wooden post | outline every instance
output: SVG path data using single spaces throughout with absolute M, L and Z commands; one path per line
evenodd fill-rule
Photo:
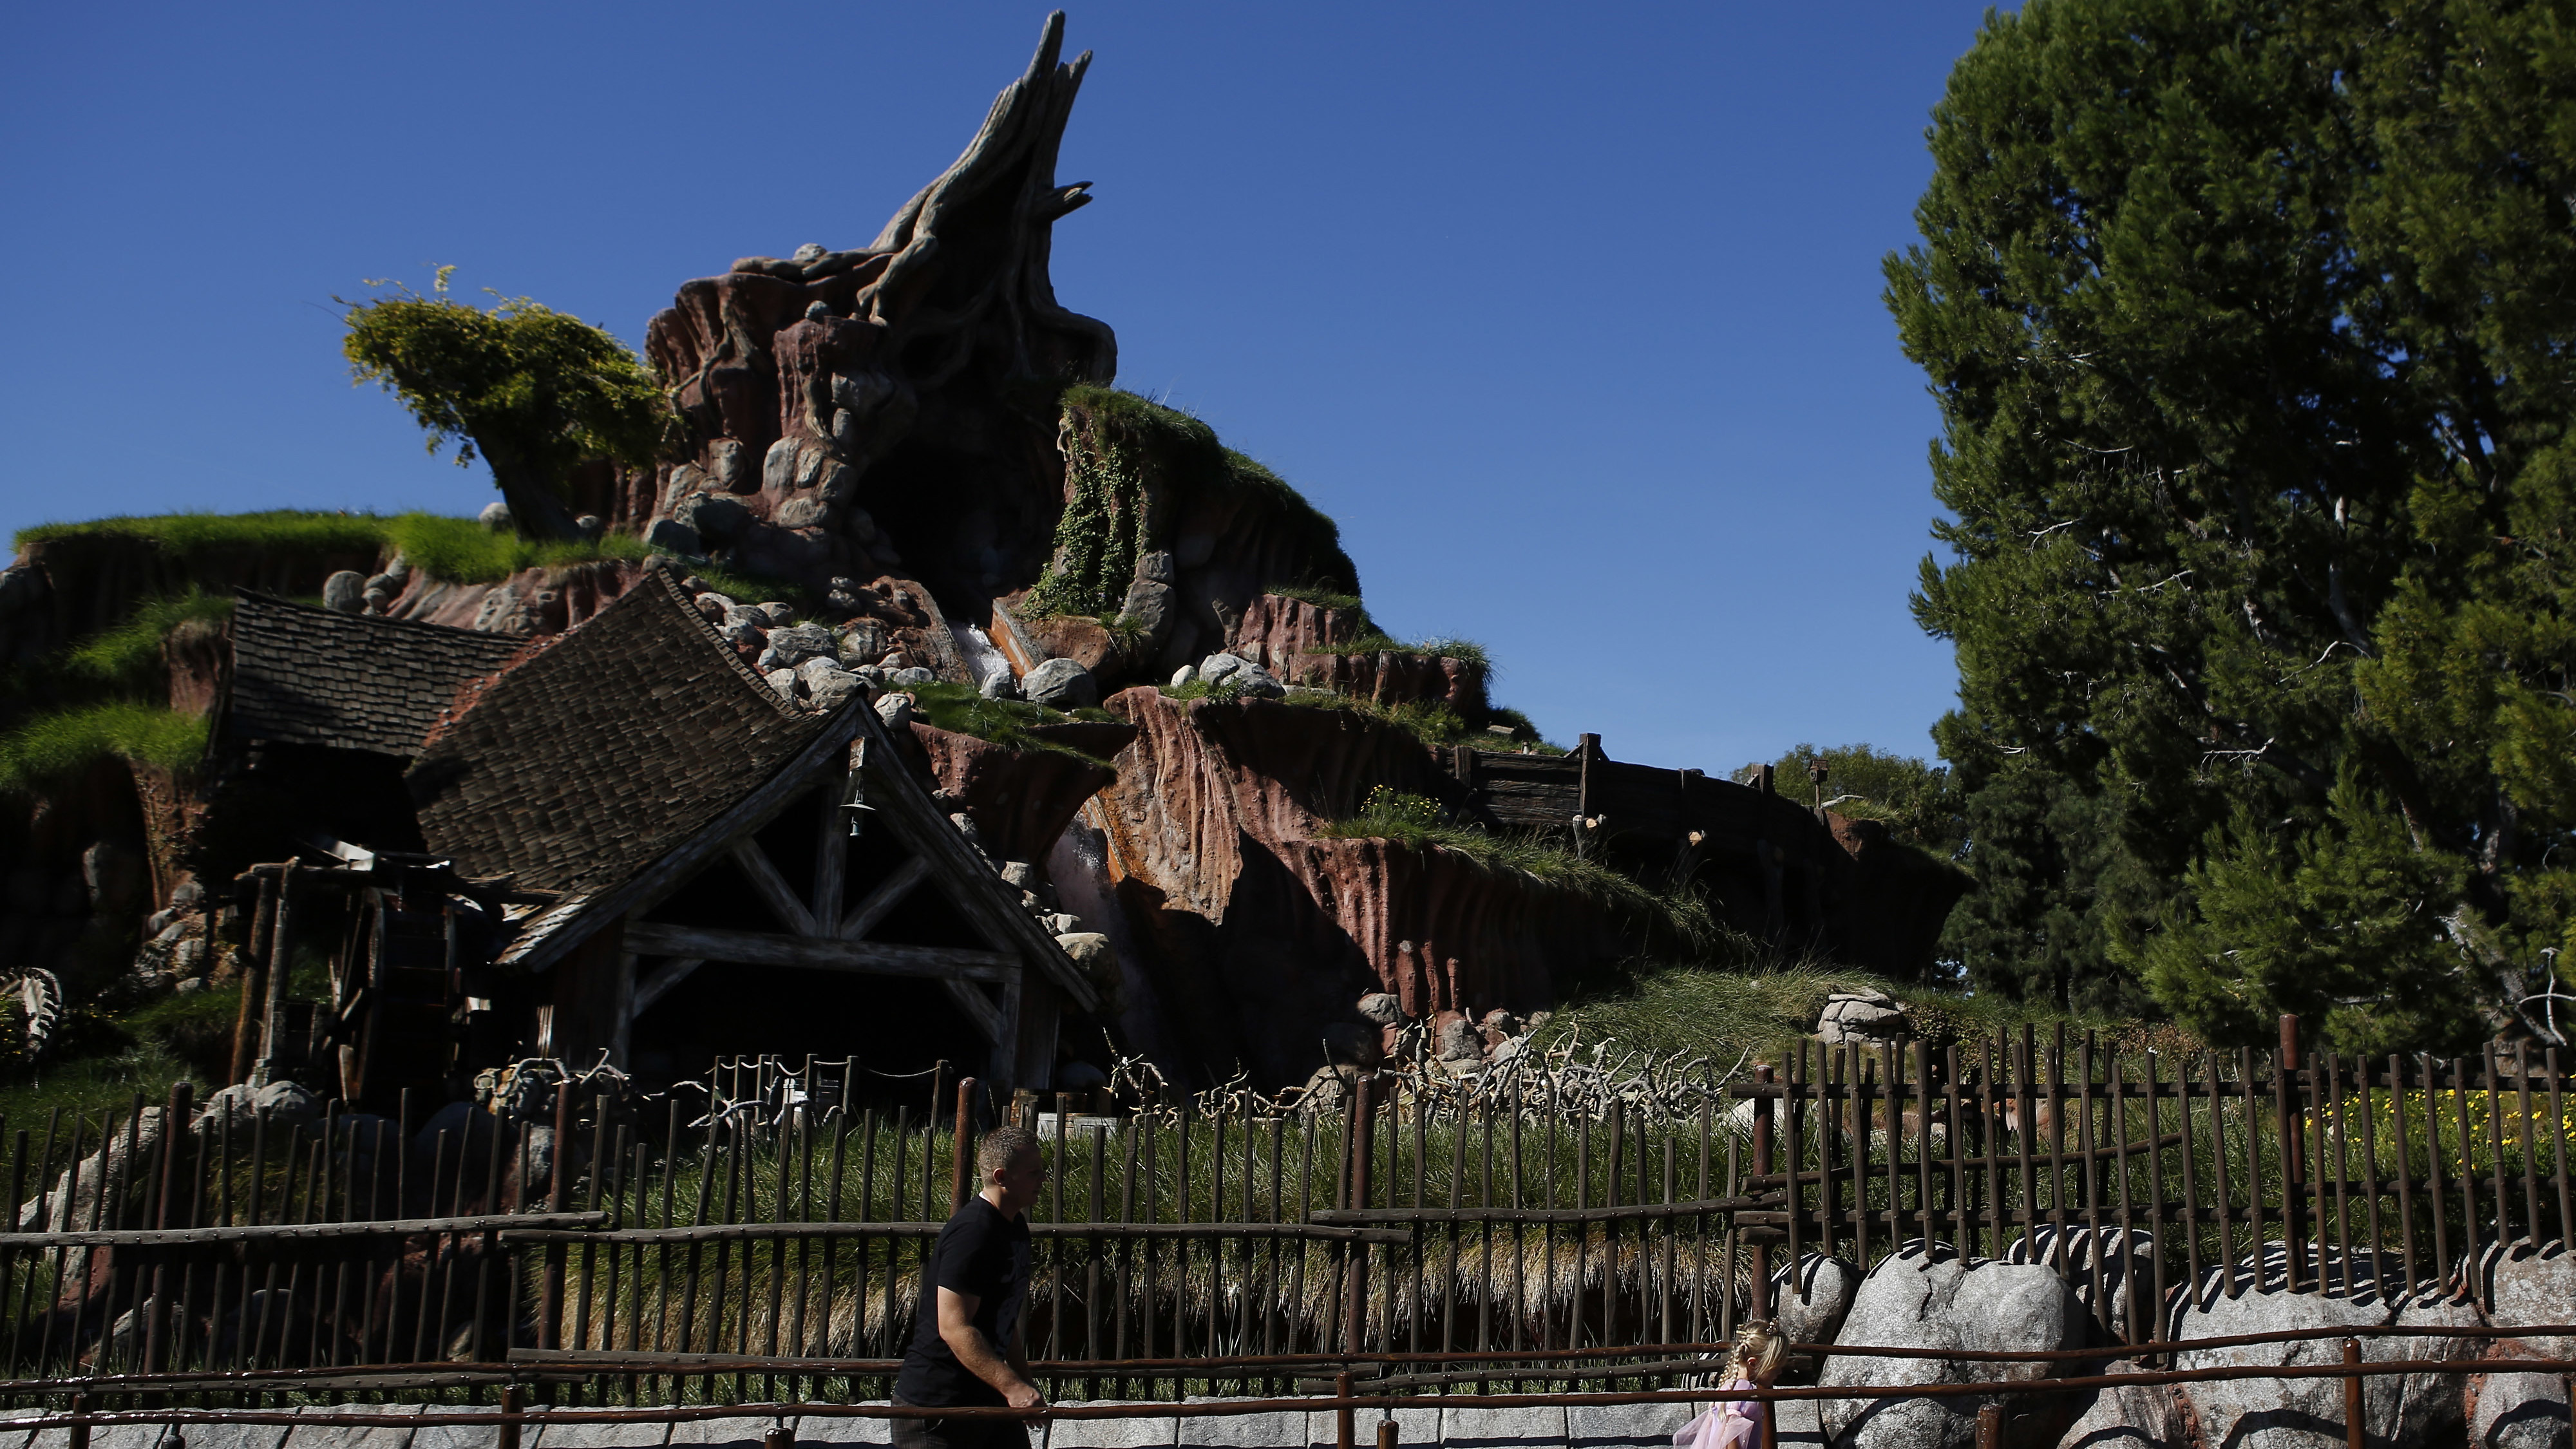
M 500 1411 L 505 1415 L 517 1415 L 523 1411 L 523 1390 L 518 1384 L 505 1384 L 500 1391 Z M 513 1418 L 498 1426 L 495 1449 L 519 1449 L 521 1438 L 521 1424 Z
M 2348 1449 L 2365 1449 L 2364 1379 L 2358 1371 L 2362 1363 L 2362 1353 L 2357 1339 L 2347 1338 L 2342 1341 L 2342 1363 L 2350 1372 L 2343 1378 L 2343 1396 L 2346 1419 L 2345 1436 Z
M 256 878 L 257 892 L 247 944 L 242 997 L 238 1007 L 227 1084 L 243 1083 L 255 1068 L 257 1039 L 253 1023 L 264 1019 L 257 1012 L 257 1004 L 265 1001 L 266 963 L 273 928 L 276 891 L 274 881 L 264 873 Z
M 1361 1209 L 1368 1206 L 1373 1118 L 1370 1075 L 1355 1074 L 1351 1105 L 1350 1155 L 1344 1166 L 1349 1185 L 1348 1206 Z M 1348 1244 L 1349 1268 L 1346 1276 L 1345 1353 L 1355 1355 L 1363 1351 L 1367 1287 L 1368 1252 L 1366 1243 Z M 1345 1449 L 1350 1435 L 1350 1409 L 1341 1410 Z
M 565 1212 L 569 1189 L 573 1084 L 568 1077 L 556 1084 L 553 1129 L 550 1145 L 549 1213 Z M 542 1289 L 542 1302 L 538 1328 L 540 1346 L 549 1349 L 560 1348 L 560 1323 L 565 1284 L 565 1246 L 559 1243 L 547 1246 Z
M 259 1062 L 252 1076 L 256 1085 L 267 1085 L 275 1072 L 282 1053 L 291 958 L 298 859 L 285 861 L 279 876 L 271 934 Z
M 173 1228 L 174 1197 L 179 1193 L 182 1153 L 178 1147 L 192 1111 L 192 1085 L 184 1079 L 171 1085 L 165 1105 L 163 1151 L 153 1224 L 158 1231 Z M 170 1315 L 170 1287 L 166 1262 L 154 1264 L 146 1325 L 143 1372 L 160 1373 L 167 1368 Z
M 2001 1404 L 1988 1403 L 1979 1409 L 1977 1418 L 1976 1439 L 1977 1449 L 2002 1449 L 2004 1414 Z
M 1400 1432 L 1398 1422 L 1391 1417 L 1391 1410 L 1390 1416 L 1381 1420 L 1377 1427 L 1377 1439 L 1378 1449 L 1399 1449 L 1400 1441 Z
M 782 1422 L 764 1433 L 763 1449 L 794 1449 L 796 1441 L 794 1430 Z
M 1774 1171 L 1773 1146 L 1774 1100 L 1768 1094 L 1755 1098 L 1754 1115 L 1753 1176 L 1761 1179 Z M 1751 1272 L 1750 1318 L 1768 1321 L 1771 1317 L 1769 1244 L 1758 1240 L 1750 1244 Z M 1757 1084 L 1767 1086 L 1774 1080 L 1774 1069 L 1769 1063 L 1756 1064 L 1754 1078 Z
M 74 1394 L 70 1402 L 71 1421 L 67 1429 L 67 1449 L 89 1449 L 92 1428 L 85 1418 L 91 1405 L 88 1394 Z
M 952 1213 L 962 1208 L 965 1201 L 980 1189 L 975 1179 L 974 1164 L 972 1094 L 977 1085 L 977 1078 L 963 1077 L 958 1084 L 955 1106 L 952 1187 Z
M 1350 1401 L 1353 1393 L 1353 1375 L 1346 1371 L 1335 1375 L 1335 1384 L 1337 1449 L 1355 1449 L 1355 1411 Z
M 2304 1209 L 2306 1130 L 2298 1119 L 2298 1099 L 2291 1087 L 2291 1079 L 2300 1068 L 2298 1016 L 2285 1013 L 2278 1018 L 2278 1052 L 2275 1075 L 2276 1135 L 2280 1146 L 2285 1186 L 2283 1208 L 2287 1291 L 2298 1292 L 2306 1280 L 2305 1224 L 2308 1219 Z

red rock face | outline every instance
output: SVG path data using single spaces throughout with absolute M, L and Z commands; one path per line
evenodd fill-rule
M 1629 953 L 1637 945 L 1587 902 L 1519 874 L 1490 874 L 1453 852 L 1417 852 L 1385 840 L 1318 838 L 1324 820 L 1354 813 L 1376 785 L 1438 796 L 1447 779 L 1409 733 L 1350 713 L 1254 702 L 1177 701 L 1142 687 L 1115 695 L 1106 707 L 1138 728 L 1137 740 L 1118 755 L 1119 781 L 1103 793 L 1113 871 L 1177 1038 L 1193 1043 L 1199 1059 L 1180 1065 L 1224 1075 L 1238 1061 L 1269 1082 L 1297 1081 L 1320 1060 L 1323 1027 L 1356 1019 L 1352 1006 L 1366 991 L 1392 991 L 1412 1014 L 1537 1009 L 1553 1000 L 1551 969 Z
M 1445 704 L 1471 720 L 1482 717 L 1488 705 L 1484 671 L 1467 660 L 1401 652 L 1343 652 L 1364 633 L 1365 615 L 1360 609 L 1338 610 L 1265 592 L 1250 599 L 1229 638 L 1229 651 L 1269 669 L 1285 683 L 1327 690 L 1389 706 L 1411 703 Z
M 1082 804 L 1114 778 L 1114 771 L 1053 750 L 1018 751 L 972 736 L 940 730 L 917 721 L 910 728 L 924 751 L 932 776 L 952 808 L 970 816 L 995 860 L 1042 861 Z M 1114 756 L 1136 736 L 1131 726 L 1103 723 L 1077 722 L 1031 731 L 1043 738 L 1100 759 Z

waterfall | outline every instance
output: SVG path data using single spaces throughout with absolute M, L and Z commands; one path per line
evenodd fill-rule
M 1051 847 L 1045 863 L 1062 909 L 1080 918 L 1084 929 L 1106 934 L 1119 968 L 1121 1005 L 1117 1023 L 1129 1049 L 1148 1057 L 1176 1084 L 1188 1080 L 1182 1059 L 1168 1038 L 1169 1025 L 1134 942 L 1129 923 L 1109 877 L 1106 838 L 1094 822 L 1101 807 L 1095 799 L 1086 803 Z
M 952 618 L 945 621 L 974 684 L 980 689 L 997 675 L 1007 677 L 1010 673 L 1010 664 L 993 645 L 984 630 L 970 623 Z

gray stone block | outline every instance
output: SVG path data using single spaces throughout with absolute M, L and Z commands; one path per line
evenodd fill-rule
M 1706 1406 L 1699 1404 L 1673 1403 L 1600 1406 L 1570 1406 L 1567 1411 L 1569 1444 L 1590 1449 L 1670 1449 L 1673 1434 Z
M 763 1449 L 768 1431 L 779 1423 L 779 1418 L 746 1416 L 680 1422 L 672 1424 L 666 1446 L 703 1446 L 707 1449 Z
M 818 1444 L 883 1445 L 891 1442 L 890 1421 L 886 1419 L 851 1416 L 818 1416 L 809 1414 L 798 1418 L 794 1425 L 799 1445 Z M 888 1401 L 863 1401 L 881 1406 Z
M 362 1414 L 386 1418 L 389 1422 L 382 1427 L 343 1425 L 294 1425 L 283 1440 L 287 1449 L 408 1449 L 416 1427 L 406 1421 L 422 1413 L 423 1406 L 416 1404 L 352 1404 L 327 1408 L 312 1405 L 298 1410 L 300 1414 Z M 189 1449 L 199 1449 L 195 1433 L 188 1433 Z
M 1441 1442 L 1442 1412 L 1435 1400 L 1427 1400 L 1423 1408 L 1402 1408 L 1393 1412 L 1398 1425 L 1398 1443 L 1418 1449 Z M 1310 1412 L 1306 1417 L 1306 1449 L 1335 1449 L 1338 1443 L 1337 1411 L 1327 1409 Z M 1377 1443 L 1377 1424 L 1388 1415 L 1382 1410 L 1362 1409 L 1355 1411 L 1353 1443 L 1359 1449 L 1369 1449 Z
M 2557 1449 L 2568 1442 L 2569 1407 L 2564 1380 L 2553 1374 L 2496 1373 L 2483 1376 L 2476 1383 L 2469 1418 L 2469 1441 L 2475 1449 Z
M 673 1426 L 660 1422 L 590 1422 L 541 1424 L 532 1435 L 523 1435 L 523 1449 L 662 1449 Z M 466 1436 L 436 1449 L 489 1449 L 495 1432 L 489 1428 L 448 1431 Z M 429 1433 L 425 1428 L 411 1449 L 432 1449 L 426 1442 Z
M 1442 1413 L 1441 1442 L 1448 1449 L 1537 1449 L 1564 1445 L 1568 1440 L 1569 1418 L 1564 1407 L 1533 1407 L 1447 1409 Z
M 1775 1442 L 1781 1446 L 1798 1446 L 1802 1449 L 1822 1449 L 1826 1442 L 1821 1421 L 1821 1401 L 1813 1400 L 1777 1401 L 1773 1406 L 1776 1412 Z
M 179 1427 L 188 1449 L 278 1449 L 289 1431 L 288 1426 L 229 1422 L 212 1424 L 190 1424 Z
M 1121 1418 L 1051 1420 L 1046 1424 L 1043 1435 L 1045 1449 L 1170 1449 L 1178 1443 L 1178 1421 L 1174 1416 L 1164 1413 Z M 1121 1402 L 1150 1405 L 1153 1401 L 1092 1401 L 1102 1405 Z M 1040 1436 L 1032 1435 L 1033 1445 Z
M 1306 1441 L 1308 1415 L 1302 1411 L 1282 1411 L 1265 1413 L 1178 1419 L 1178 1444 L 1184 1449 L 1297 1449 Z M 1189 1402 L 1210 1402 L 1195 1396 Z

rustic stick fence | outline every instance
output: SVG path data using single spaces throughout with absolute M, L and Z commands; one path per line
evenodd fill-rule
M 2494 1048 L 2469 1061 L 2301 1059 L 2293 1032 L 2278 1050 L 2175 1059 L 2027 1032 L 1971 1045 L 1816 1046 L 1690 1099 L 1654 1093 L 1595 1112 L 1435 1093 L 1407 1080 L 1359 1081 L 1347 1109 L 1307 1114 L 1173 1104 L 1085 1117 L 1066 1096 L 1036 1120 L 1053 1169 L 1038 1211 L 1030 1344 L 1065 1399 L 1288 1391 L 1355 1359 L 1424 1362 L 1423 1386 L 1609 1385 L 1651 1376 L 1625 1358 L 1694 1357 L 1794 1289 L 1787 1270 L 1822 1253 L 1866 1266 L 1896 1251 L 2046 1262 L 2129 1345 L 2152 1345 L 2177 1288 L 2233 1297 L 2266 1284 L 2341 1293 L 2483 1292 L 2482 1255 L 2570 1237 L 2567 1088 L 2556 1049 Z M 851 1063 L 722 1062 L 703 1099 L 519 1092 L 520 1111 L 404 1105 L 390 1118 L 332 1109 L 309 1123 L 219 1114 L 188 1132 L 189 1097 L 2 1133 L 18 1221 L 0 1239 L 0 1377 L 22 1384 L 116 1375 L 333 1374 L 337 1392 L 469 1391 L 502 1364 L 609 1402 L 882 1396 L 909 1333 L 923 1258 L 965 1177 L 962 1145 L 998 1105 L 934 1078 L 916 1109 L 852 1109 Z

